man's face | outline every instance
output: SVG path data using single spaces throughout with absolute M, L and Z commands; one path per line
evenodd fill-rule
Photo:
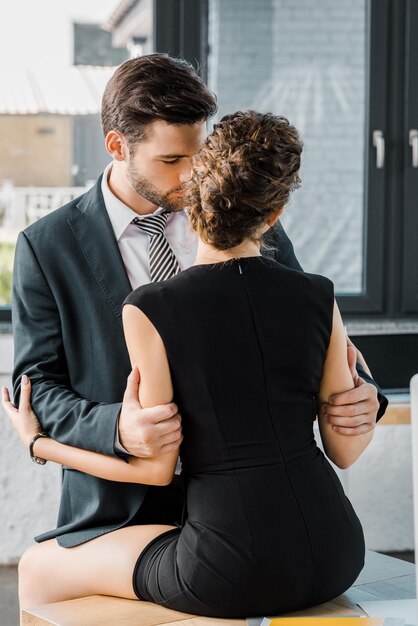
M 138 142 L 131 151 L 127 165 L 126 176 L 130 185 L 134 190 L 148 201 L 169 211 L 177 211 L 182 209 L 184 204 L 184 186 L 191 177 L 191 158 L 200 148 L 206 137 L 206 126 L 205 122 L 188 125 L 174 125 L 158 120 L 147 125 L 145 138 Z

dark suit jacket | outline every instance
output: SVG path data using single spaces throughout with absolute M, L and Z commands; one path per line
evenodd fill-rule
M 103 200 L 100 179 L 90 191 L 28 227 L 19 235 L 15 256 L 12 311 L 15 343 L 15 365 L 13 377 L 15 403 L 19 400 L 21 376 L 26 373 L 32 381 L 32 404 L 45 430 L 58 441 L 109 455 L 115 455 L 114 445 L 117 422 L 130 365 L 122 328 L 122 304 L 131 288 Z M 57 528 L 37 537 L 37 542 L 56 537 L 60 545 L 66 547 L 74 546 L 125 525 L 136 515 L 147 491 L 147 486 L 107 481 L 64 467 L 62 493 Z M 279 225 L 271 235 L 280 262 L 300 270 L 292 245 Z

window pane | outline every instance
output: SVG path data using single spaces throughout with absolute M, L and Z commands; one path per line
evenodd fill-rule
M 314 0 L 209 0 L 209 84 L 219 97 L 219 117 L 236 110 L 249 108 L 284 115 L 300 130 L 305 145 L 301 172 L 302 186 L 291 199 L 283 217 L 283 223 L 294 244 L 298 258 L 305 270 L 325 274 L 334 281 L 337 293 L 357 294 L 363 291 L 364 147 L 366 59 L 366 0 L 323 0 L 319 3 Z

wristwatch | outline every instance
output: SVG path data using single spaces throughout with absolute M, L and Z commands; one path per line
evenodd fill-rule
M 44 465 L 47 461 L 46 459 L 43 459 L 34 455 L 33 451 L 33 447 L 36 441 L 41 437 L 48 437 L 47 433 L 43 432 L 38 432 L 32 439 L 29 445 L 29 449 L 31 460 L 36 463 L 40 465 Z

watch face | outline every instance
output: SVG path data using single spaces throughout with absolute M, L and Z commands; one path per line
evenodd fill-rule
M 32 461 L 38 464 L 43 465 L 46 463 L 46 460 L 35 456 L 32 456 Z

